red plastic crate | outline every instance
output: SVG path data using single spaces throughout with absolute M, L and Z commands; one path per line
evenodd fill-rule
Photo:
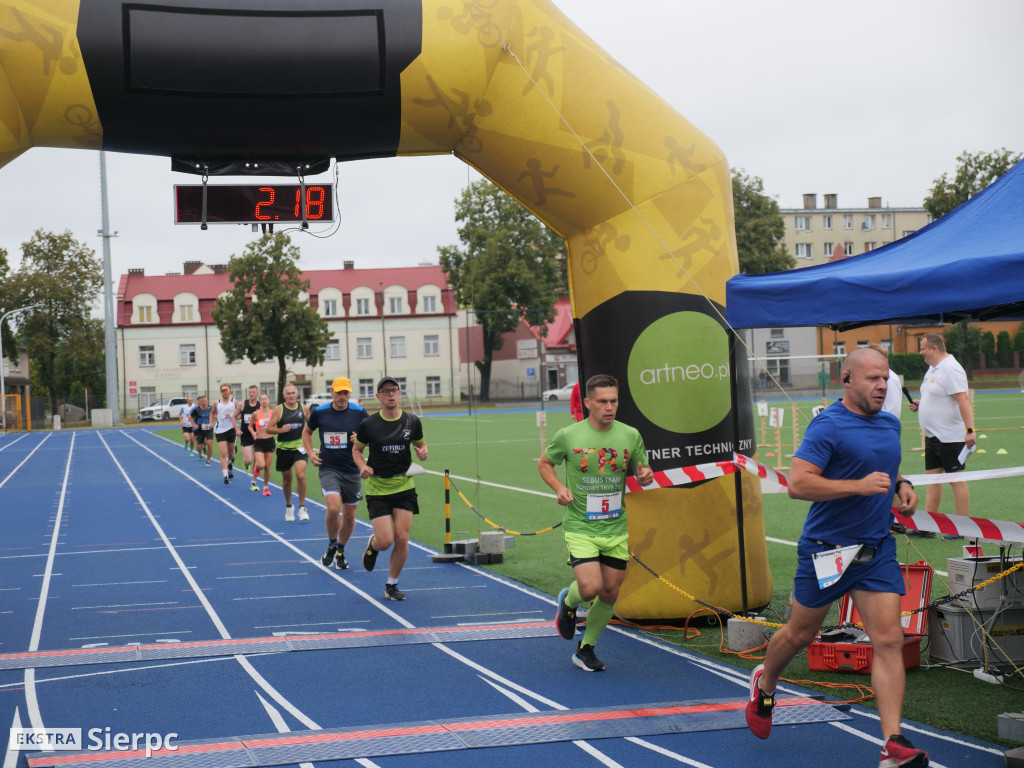
M 868 674 L 871 670 L 873 650 L 869 642 L 825 642 L 817 639 L 808 648 L 808 665 L 811 670 L 846 672 Z M 906 593 L 901 600 L 901 611 L 909 611 L 923 607 L 929 603 L 933 569 L 925 560 L 918 563 L 900 567 L 904 574 Z M 906 637 L 903 650 L 904 665 L 906 669 L 920 667 L 920 645 L 927 628 L 927 613 L 923 611 L 901 619 Z M 840 602 L 840 624 L 860 622 L 860 616 L 847 594 Z

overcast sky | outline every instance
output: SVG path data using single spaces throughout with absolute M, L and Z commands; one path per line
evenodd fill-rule
M 884 206 L 919 206 L 936 176 L 953 169 L 961 151 L 1024 150 L 1024 100 L 1020 97 L 1024 52 L 1018 36 L 1024 25 L 1024 3 L 1019 0 L 862 0 L 856 4 L 807 0 L 629 0 L 554 0 L 557 5 L 604 49 L 656 91 L 724 150 L 730 164 L 760 178 L 782 207 L 800 207 L 802 192 L 837 193 L 840 206 L 865 206 L 868 196 L 882 196 Z M 359 267 L 437 263 L 437 246 L 456 243 L 453 201 L 475 173 L 451 156 L 355 161 L 339 165 L 340 228 L 331 238 L 295 237 L 305 269 L 333 268 L 350 259 Z M 196 177 L 170 173 L 168 159 L 107 153 L 110 221 L 114 280 L 129 268 L 142 267 L 150 275 L 180 270 L 185 260 L 224 263 L 253 237 L 248 226 L 214 225 L 207 231 L 173 224 L 172 185 L 198 182 Z M 38 229 L 70 232 L 102 254 L 99 161 L 97 151 L 32 149 L 0 171 L 0 245 L 17 265 L 21 246 Z

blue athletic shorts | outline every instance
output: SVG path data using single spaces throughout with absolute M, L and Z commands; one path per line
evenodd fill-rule
M 892 535 L 884 537 L 873 559 L 862 565 L 850 567 L 835 584 L 823 589 L 819 588 L 813 562 L 813 554 L 824 549 L 821 544 L 801 537 L 798 542 L 798 566 L 794 584 L 795 597 L 803 605 L 810 608 L 822 607 L 840 599 L 844 594 L 854 589 L 869 591 L 895 593 L 903 596 L 906 590 L 903 575 L 896 556 L 896 544 Z

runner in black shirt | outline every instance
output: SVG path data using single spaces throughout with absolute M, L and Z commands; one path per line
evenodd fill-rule
M 373 571 L 378 553 L 394 546 L 390 558 L 385 597 L 391 600 L 405 600 L 405 594 L 398 589 L 398 579 L 406 561 L 413 515 L 418 514 L 418 501 L 412 478 L 406 474 L 411 465 L 411 445 L 420 461 L 426 461 L 428 452 L 419 418 L 398 408 L 401 392 L 399 383 L 395 378 L 386 376 L 378 382 L 376 398 L 383 404 L 381 411 L 363 421 L 358 430 L 352 456 L 354 462 L 366 484 L 366 496 L 369 515 L 374 531 L 363 554 L 364 568 Z M 369 462 L 364 457 L 364 450 L 369 446 Z

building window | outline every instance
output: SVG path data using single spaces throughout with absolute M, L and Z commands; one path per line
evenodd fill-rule
M 152 404 L 156 399 L 156 394 L 155 387 L 151 386 L 144 386 L 139 388 L 139 407 L 144 408 Z
M 195 402 L 198 396 L 198 385 L 182 385 L 182 396 L 187 398 L 192 396 L 193 400 L 193 405 L 195 405 Z
M 914 233 L 917 230 L 906 230 L 902 231 L 901 237 L 906 237 Z
M 139 367 L 149 367 L 155 365 L 155 350 L 154 346 L 139 346 Z
M 369 298 L 356 298 L 356 315 L 363 316 L 370 316 L 370 302 Z
M 275 403 L 277 399 L 277 386 L 276 382 L 261 382 L 259 385 L 259 390 L 260 394 L 267 394 L 272 404 Z
M 823 245 L 823 257 L 829 258 L 833 255 L 834 249 L 834 243 L 830 242 L 825 242 Z
M 854 243 L 851 241 L 846 241 L 843 245 L 846 256 L 851 256 L 854 252 Z
M 338 317 L 337 304 L 337 299 L 327 299 L 322 302 L 322 316 L 327 317 Z
M 863 218 L 862 229 L 866 231 L 875 229 L 875 220 L 876 218 L 874 214 L 865 214 Z
M 784 336 L 784 328 L 770 328 L 770 336 L 773 338 L 780 338 Z
M 437 313 L 437 296 L 426 296 L 422 298 L 423 304 L 423 313 Z
M 798 258 L 811 259 L 813 250 L 812 244 L 806 243 L 798 243 L 796 246 L 796 257 Z
M 881 214 L 881 229 L 891 229 L 891 214 Z
M 357 337 L 356 342 L 357 359 L 371 359 L 373 356 L 373 345 L 371 337 Z
M 875 246 L 875 242 L 865 242 L 864 247 L 864 252 L 868 252 L 874 250 Z
M 374 397 L 374 383 L 372 379 L 358 379 L 359 397 L 362 399 Z
M 196 344 L 181 344 L 179 347 L 180 365 L 185 366 L 192 366 L 196 364 Z
M 395 315 L 403 313 L 403 297 L 389 297 L 389 314 Z
M 834 342 L 834 354 L 844 356 L 846 355 L 846 347 L 845 342 Z
M 147 305 L 139 307 L 139 323 L 148 323 L 152 322 L 152 306 Z
M 811 216 L 795 216 L 795 229 L 798 231 L 811 231 Z
M 393 336 L 389 338 L 389 346 L 390 354 L 391 358 L 406 357 L 406 345 L 404 336 Z
M 825 230 L 832 230 L 832 215 L 822 215 L 822 228 Z
M 426 335 L 424 338 L 424 356 L 440 356 L 439 341 L 439 335 Z
M 843 229 L 852 229 L 853 225 L 853 216 L 849 214 L 843 214 Z
M 193 306 L 190 304 L 181 304 L 179 310 L 180 313 L 179 318 L 181 322 L 193 322 Z
M 408 394 L 406 383 L 406 377 L 395 377 L 403 394 Z
M 340 345 L 338 339 L 331 339 L 328 343 L 325 349 L 325 360 L 340 360 Z
M 440 396 L 441 392 L 441 376 L 426 376 L 426 396 Z

